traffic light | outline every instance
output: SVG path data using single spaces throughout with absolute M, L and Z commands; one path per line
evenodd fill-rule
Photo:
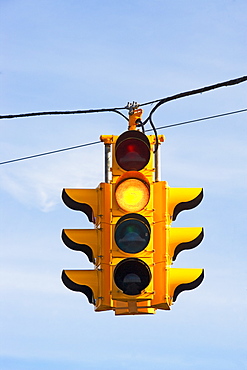
M 94 304 L 96 311 L 114 310 L 116 315 L 153 314 L 158 309 L 168 310 L 182 291 L 193 289 L 200 285 L 203 279 L 203 269 L 181 269 L 170 267 L 180 252 L 196 247 L 203 240 L 203 228 L 172 228 L 171 225 L 181 211 L 194 208 L 201 202 L 203 195 L 202 188 L 170 188 L 166 181 L 158 181 L 157 154 L 153 150 L 165 140 L 163 135 L 148 135 L 136 130 L 135 122 L 141 118 L 142 110 L 138 109 L 134 111 L 129 120 L 129 130 L 118 136 L 110 135 L 102 135 L 101 140 L 109 152 L 111 148 L 111 162 L 109 166 L 109 156 L 106 154 L 106 169 L 110 168 L 111 176 L 105 183 L 101 183 L 96 189 L 64 189 L 62 196 L 64 203 L 72 209 L 81 211 L 87 215 L 89 221 L 94 223 L 95 229 L 75 230 L 63 230 L 62 237 L 65 244 L 71 249 L 84 252 L 95 267 L 91 270 L 64 270 L 62 274 L 62 280 L 69 289 L 85 293 L 90 303 Z

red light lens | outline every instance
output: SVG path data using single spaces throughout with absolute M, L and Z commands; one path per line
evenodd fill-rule
M 148 163 L 150 158 L 150 145 L 148 140 L 146 136 L 142 133 L 138 131 L 128 131 L 119 136 L 116 145 L 116 160 L 120 167 L 127 171 L 136 170 L 134 171 L 139 171 L 145 167 Z

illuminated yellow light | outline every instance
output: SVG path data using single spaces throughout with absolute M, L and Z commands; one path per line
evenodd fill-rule
M 117 202 L 120 207 L 125 211 L 130 212 L 138 212 L 144 208 L 147 204 L 149 200 L 149 190 L 145 183 L 137 179 L 130 178 L 120 183 L 117 188 L 115 193 Z

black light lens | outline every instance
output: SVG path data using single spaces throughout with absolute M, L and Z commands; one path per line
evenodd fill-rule
M 124 294 L 129 295 L 136 295 L 140 294 L 142 290 L 146 288 L 149 284 L 151 279 L 151 273 L 149 268 L 147 264 L 142 261 L 142 260 L 134 258 L 127 258 L 119 263 L 115 268 L 114 273 L 114 281 L 118 288 L 122 290 Z
M 135 254 L 140 252 L 146 248 L 149 242 L 150 238 L 150 226 L 146 218 L 138 214 L 133 213 L 124 216 L 117 222 L 115 230 L 115 240 L 117 245 L 123 252 Z
M 116 160 L 120 167 L 127 171 L 133 171 L 131 170 L 139 171 L 145 167 L 148 163 L 150 158 L 150 146 L 149 141 L 146 136 L 146 135 L 138 131 L 128 131 L 120 135 L 116 143 Z

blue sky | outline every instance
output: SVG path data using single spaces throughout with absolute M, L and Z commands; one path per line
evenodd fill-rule
M 64 187 L 94 188 L 104 180 L 103 145 L 99 144 L 75 150 L 0 166 L 1 228 L 0 268 L 1 274 L 1 294 L 0 317 L 1 322 L 0 359 L 0 370 L 37 370 L 50 368 L 63 370 L 94 369 L 205 369 L 229 370 L 246 368 L 246 310 L 247 306 L 246 265 L 246 113 L 233 115 L 159 131 L 167 137 L 161 148 L 162 172 L 161 177 L 173 187 L 204 187 L 204 201 L 195 209 L 181 214 L 172 226 L 203 226 L 205 230 L 204 241 L 194 250 L 181 253 L 173 267 L 205 268 L 205 278 L 203 284 L 195 290 L 181 294 L 170 312 L 160 311 L 151 316 L 115 317 L 113 312 L 95 313 L 84 296 L 66 289 L 59 278 L 63 268 L 78 269 L 91 268 L 85 255 L 69 250 L 62 242 L 60 236 L 62 228 L 86 228 L 90 226 L 85 216 L 66 208 L 61 199 L 61 192 Z M 1 0 L 1 102 L 0 115 L 41 111 L 120 107 L 133 100 L 141 103 L 246 75 L 246 20 L 247 4 L 245 0 L 169 1 L 127 1 Z M 95 141 L 103 134 L 120 134 L 126 130 L 126 121 L 112 112 L 88 115 L 52 116 L 1 120 L 0 157 L 2 161 Z M 161 106 L 154 115 L 155 127 L 247 108 L 246 83 L 174 101 Z M 145 118 L 152 106 L 146 106 L 143 113 Z

